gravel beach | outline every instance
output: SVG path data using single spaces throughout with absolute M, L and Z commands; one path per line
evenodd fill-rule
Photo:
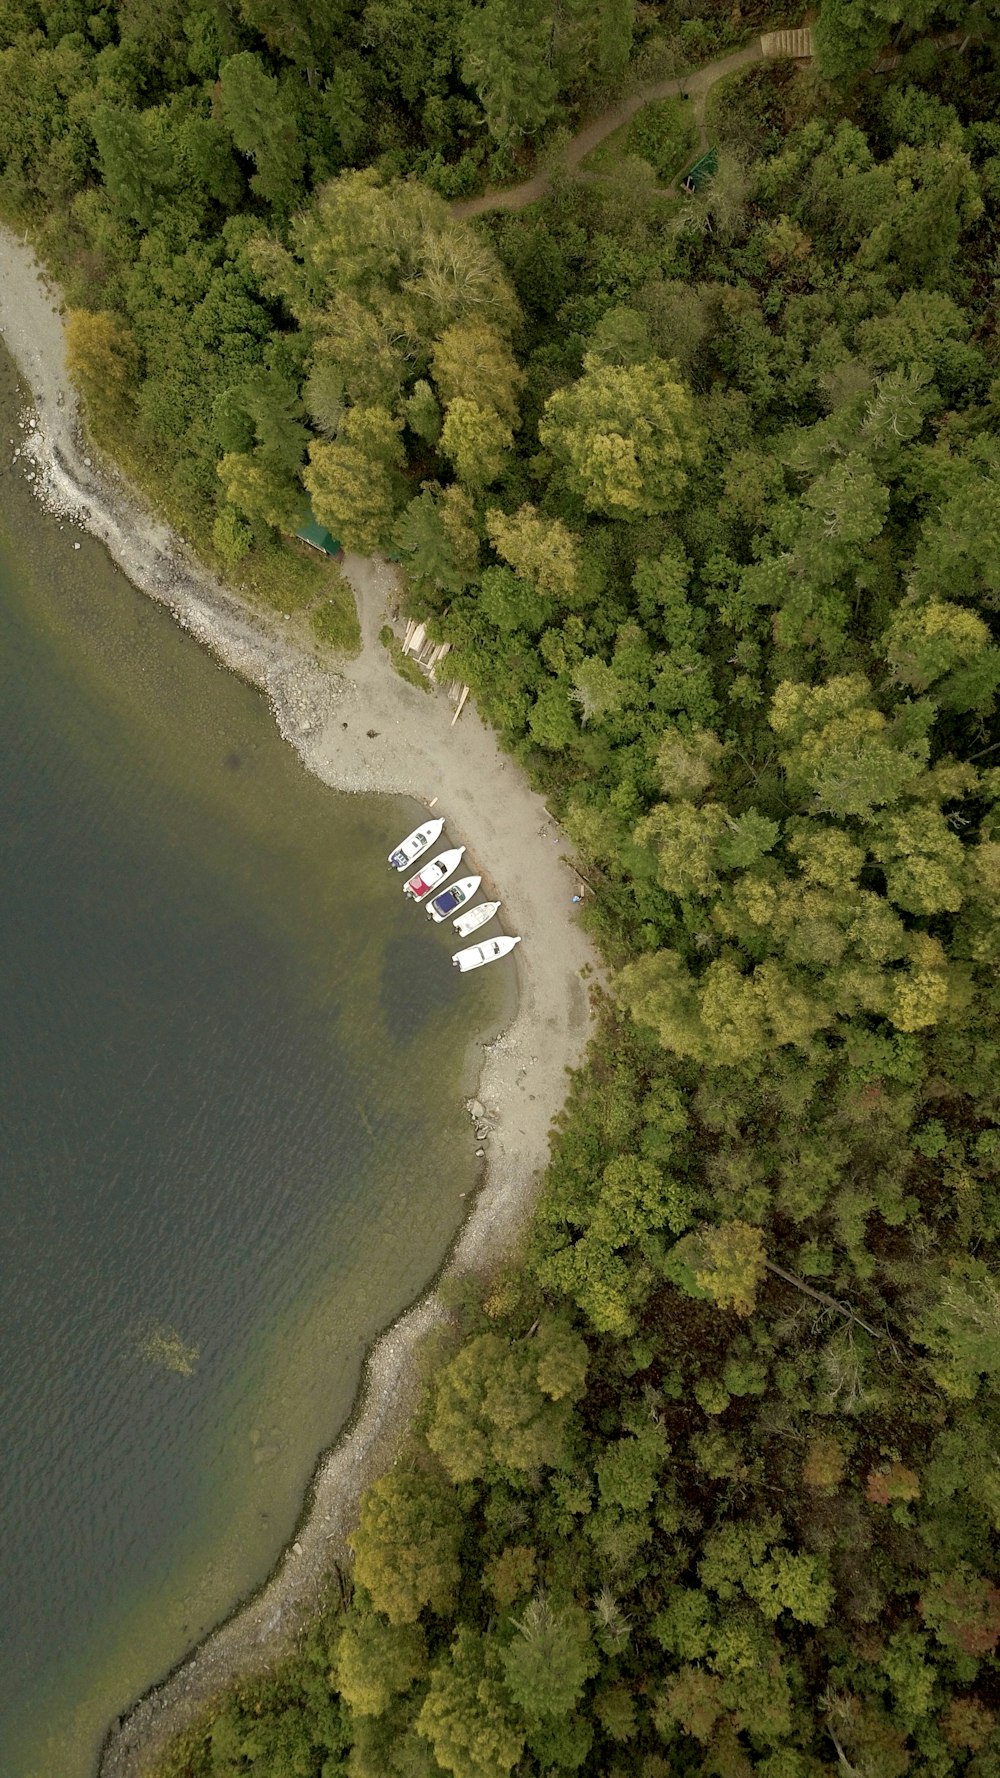
M 450 1272 L 488 1271 L 512 1246 L 528 1218 L 547 1153 L 550 1127 L 566 1096 L 567 1071 L 580 1061 L 591 1027 L 588 981 L 600 980 L 597 955 L 576 921 L 573 900 L 577 885 L 564 840 L 514 762 L 503 755 L 469 703 L 454 728 L 452 706 L 441 691 L 430 697 L 395 673 L 377 635 L 398 594 L 395 570 L 381 562 L 348 556 L 343 566 L 359 605 L 363 646 L 357 658 L 329 667 L 307 643 L 286 636 L 281 620 L 251 611 L 193 561 L 179 540 L 87 451 L 66 371 L 59 293 L 48 285 L 27 242 L 0 227 L 0 333 L 32 394 L 34 408 L 17 447 L 44 503 L 98 537 L 134 584 L 169 607 L 179 622 L 230 667 L 265 692 L 281 732 L 320 779 L 341 791 L 401 793 L 435 806 L 484 878 L 484 891 L 503 900 L 503 928 L 524 935 L 515 957 L 520 1001 L 513 1022 L 486 1051 L 477 1093 L 489 1124 L 483 1183 L 449 1261 Z M 166 1741 L 192 1722 L 208 1699 L 235 1675 L 262 1667 L 281 1651 L 306 1616 L 333 1562 L 347 1560 L 347 1541 L 364 1487 L 394 1459 L 419 1387 L 417 1348 L 446 1313 L 436 1293 L 430 1293 L 391 1326 L 369 1354 L 357 1412 L 348 1430 L 317 1468 L 301 1529 L 264 1588 L 133 1709 L 108 1738 L 101 1761 L 101 1778 L 139 1778 Z

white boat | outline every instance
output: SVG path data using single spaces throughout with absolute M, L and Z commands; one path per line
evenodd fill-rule
M 499 910 L 502 903 L 498 900 L 483 903 L 459 916 L 453 922 L 456 933 L 463 938 L 493 918 Z
M 521 941 L 520 936 L 502 936 L 489 939 L 455 953 L 452 958 L 453 965 L 458 967 L 460 971 L 465 972 L 475 969 L 506 955 Z
M 454 882 L 432 898 L 427 908 L 428 917 L 437 922 L 444 920 L 472 899 L 479 888 L 482 880 L 480 876 L 469 876 Z
M 455 869 L 464 855 L 465 848 L 461 847 L 448 850 L 440 854 L 423 867 L 403 884 L 403 892 L 418 902 L 442 885 Z
M 444 827 L 444 818 L 436 818 L 423 823 L 409 834 L 393 851 L 388 857 L 388 864 L 399 872 L 414 863 L 438 838 Z

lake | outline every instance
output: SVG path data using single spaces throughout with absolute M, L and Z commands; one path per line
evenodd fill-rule
M 431 1280 L 460 1222 L 478 1162 L 463 1098 L 474 1086 L 478 1048 L 511 1015 L 514 974 L 507 964 L 468 980 L 450 968 L 450 935 L 405 901 L 384 857 L 421 811 L 406 800 L 339 796 L 309 776 L 278 735 L 262 698 L 225 671 L 119 575 L 97 544 L 42 513 L 10 460 L 17 397 L 10 362 L 0 357 L 0 1209 L 5 1233 L 0 1264 L 0 1767 L 5 1778 L 89 1778 L 107 1723 L 264 1578 L 293 1531 L 313 1465 L 349 1415 L 366 1343 Z

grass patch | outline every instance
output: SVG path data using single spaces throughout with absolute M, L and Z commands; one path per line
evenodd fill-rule
M 383 625 L 379 633 L 379 639 L 389 654 L 393 666 L 398 673 L 410 683 L 428 693 L 433 689 L 430 681 L 414 659 L 406 655 L 402 645 L 391 626 Z
M 620 175 L 630 170 L 640 177 L 652 177 L 659 183 L 669 184 L 683 169 L 692 156 L 697 143 L 697 133 L 691 101 L 684 99 L 672 98 L 649 103 L 590 153 L 582 163 L 583 170 L 611 175 Z
M 309 619 L 314 635 L 321 644 L 346 654 L 357 654 L 360 644 L 360 634 L 355 603 L 346 582 L 340 580 L 335 595 L 328 597 L 309 611 Z

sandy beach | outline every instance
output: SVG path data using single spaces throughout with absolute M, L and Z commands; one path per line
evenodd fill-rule
M 516 956 L 520 1002 L 512 1025 L 486 1050 L 478 1094 L 491 1125 L 483 1184 L 449 1261 L 450 1272 L 486 1271 L 511 1247 L 527 1220 L 547 1154 L 550 1125 L 566 1097 L 567 1070 L 579 1063 L 591 1028 L 587 979 L 598 978 L 598 957 L 576 920 L 572 901 L 577 885 L 565 842 L 514 762 L 504 756 L 470 704 L 452 728 L 452 707 L 442 692 L 430 697 L 395 674 L 377 633 L 399 594 L 395 571 L 385 563 L 349 556 L 343 568 L 358 599 L 362 652 L 339 667 L 284 633 L 282 620 L 250 610 L 191 559 L 183 544 L 87 451 L 66 371 L 59 293 L 48 286 L 27 243 L 0 227 L 0 333 L 33 396 L 33 413 L 15 447 L 43 502 L 100 539 L 134 584 L 169 607 L 181 624 L 268 698 L 280 730 L 319 779 L 342 791 L 401 793 L 437 807 L 492 894 L 503 899 L 503 929 L 524 935 Z M 266 1586 L 126 1717 L 104 1746 L 101 1778 L 138 1778 L 164 1743 L 192 1721 L 208 1699 L 235 1674 L 263 1667 L 280 1652 L 305 1618 L 332 1563 L 344 1560 L 361 1493 L 397 1452 L 419 1385 L 418 1347 L 446 1313 L 436 1293 L 430 1293 L 385 1332 L 369 1355 L 358 1408 L 349 1429 L 318 1467 L 299 1531 Z

